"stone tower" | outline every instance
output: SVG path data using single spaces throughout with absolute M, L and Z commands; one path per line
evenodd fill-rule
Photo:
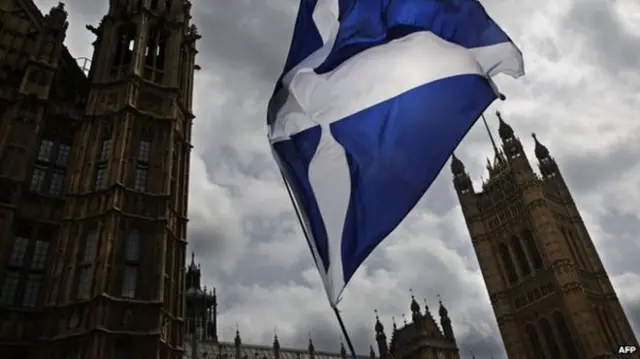
M 534 172 L 527 158 L 520 140 L 497 112 L 502 147 L 499 151 L 494 142 L 495 160 L 488 162 L 489 178 L 482 184 L 482 191 L 476 192 L 462 162 L 454 154 L 451 164 L 454 184 L 509 358 L 552 359 L 575 359 L 612 358 L 618 345 L 639 345 L 636 339 L 569 190 L 556 162 L 547 149 L 535 138 L 535 151 L 541 176 Z M 637 354 L 628 358 L 640 358 Z
M 105 358 L 176 359 L 182 357 L 184 325 L 183 309 L 189 155 L 193 115 L 191 110 L 196 49 L 195 43 L 199 36 L 194 26 L 189 24 L 191 5 L 188 0 L 111 0 L 108 13 L 97 28 L 87 26 L 96 35 L 83 116 L 74 135 L 67 176 L 66 195 L 44 308 L 46 321 L 50 323 L 39 358 L 55 352 L 68 357 Z
M 379 319 L 376 310 L 376 320 L 374 326 L 376 340 L 380 359 L 459 359 L 460 357 L 448 312 L 441 301 L 439 310 L 441 329 L 430 312 L 425 299 L 424 312 L 412 294 L 410 303 L 411 319 L 410 323 L 405 322 L 403 327 L 397 328 L 394 320 L 390 343 L 387 343 L 387 337 L 382 324 Z
M 192 253 L 191 262 L 187 268 L 185 283 L 185 315 L 186 333 L 189 339 L 200 341 L 211 341 L 214 343 L 218 343 L 217 330 L 217 296 L 214 288 L 213 292 L 208 291 L 206 287 L 202 287 L 201 282 L 201 271 L 200 266 L 195 263 L 195 254 Z

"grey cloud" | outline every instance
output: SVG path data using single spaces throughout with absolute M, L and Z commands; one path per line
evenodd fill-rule
M 613 244 L 626 243 L 622 245 L 612 245 L 600 246 L 600 256 L 609 269 L 609 275 L 617 275 L 638 270 L 638 263 L 637 259 L 640 258 L 640 244 L 637 240 L 637 236 L 640 231 L 640 217 L 635 213 L 622 213 L 614 208 L 612 208 L 604 215 L 599 218 L 599 224 L 603 231 L 610 236 L 610 239 L 604 242 Z
M 637 49 L 640 45 L 640 36 L 632 33 L 625 28 L 615 9 L 616 2 L 612 1 L 586 0 L 576 0 L 566 16 L 565 22 L 568 27 L 575 30 L 587 39 L 587 48 L 590 54 L 599 61 L 600 65 L 613 72 L 617 72 L 623 69 L 633 69 L 640 65 L 640 53 Z
M 613 147 L 605 151 L 584 151 L 570 154 L 558 159 L 563 174 L 572 189 L 576 191 L 590 191 L 609 184 L 621 178 L 625 174 L 634 169 L 640 164 L 640 158 L 638 154 L 640 139 L 640 135 L 636 134 L 631 139 L 624 139 L 614 144 Z
M 207 58 L 215 58 L 217 62 L 223 62 L 231 65 L 238 71 L 245 71 L 250 70 L 262 78 L 276 78 L 284 65 L 285 58 L 293 25 L 293 19 L 297 6 L 295 1 L 263 2 L 258 2 L 251 0 L 235 0 L 204 6 L 199 6 L 195 16 L 195 20 L 204 35 L 203 42 L 200 47 L 202 55 Z

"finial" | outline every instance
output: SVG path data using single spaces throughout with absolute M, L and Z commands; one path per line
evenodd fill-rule
M 404 313 L 402 314 L 404 325 L 407 325 L 407 322 L 405 314 Z
M 441 298 L 440 294 L 437 294 L 437 296 L 439 303 L 443 303 L 441 302 Z
M 423 301 L 424 301 L 425 311 L 428 306 L 427 298 L 425 297 Z
M 195 252 L 192 252 L 191 265 L 194 266 L 195 266 Z
M 397 330 L 397 326 L 395 318 L 395 315 L 394 317 L 393 315 L 392 320 L 393 331 L 396 331 Z

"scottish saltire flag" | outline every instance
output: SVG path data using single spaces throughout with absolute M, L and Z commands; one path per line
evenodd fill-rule
M 268 116 L 268 136 L 276 159 L 290 193 L 331 303 L 335 307 L 345 286 L 368 255 L 404 218 L 428 189 L 452 152 L 486 107 L 496 99 L 497 91 L 488 77 L 502 72 L 518 78 L 524 73 L 522 54 L 476 0 L 301 0 L 291 46 L 284 70 L 269 105 Z

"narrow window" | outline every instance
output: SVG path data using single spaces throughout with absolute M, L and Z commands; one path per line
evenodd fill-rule
M 63 143 L 59 145 L 56 160 L 56 165 L 61 167 L 65 167 L 68 165 L 70 154 L 71 147 L 68 145 Z
M 33 308 L 37 306 L 39 297 L 41 284 L 42 284 L 43 276 L 38 274 L 32 274 L 28 276 L 24 292 L 22 304 L 24 307 Z
M 97 230 L 93 229 L 87 233 L 85 237 L 84 248 L 81 259 L 81 264 L 87 264 L 92 263 L 96 255 L 98 242 L 98 237 Z
M 579 358 L 580 356 L 574 342 L 573 337 L 571 333 L 563 315 L 559 312 L 555 312 L 553 315 L 553 319 L 556 327 L 558 330 L 562 344 L 567 354 L 567 358 Z
M 95 182 L 94 186 L 96 190 L 101 190 L 106 189 L 107 185 L 107 169 L 106 164 L 104 165 L 99 165 L 96 170 Z
M 542 332 L 550 354 L 552 358 L 561 358 L 561 354 L 559 346 L 556 340 L 555 334 L 549 322 L 546 318 L 542 318 L 539 322 L 540 328 Z
M 107 161 L 112 148 L 112 139 L 104 139 L 102 143 L 99 158 L 100 161 Z
M 543 261 L 535 241 L 533 234 L 530 230 L 524 230 L 522 234 L 526 249 L 532 262 L 535 269 L 539 269 L 543 267 Z
M 63 171 L 58 170 L 54 170 L 51 175 L 51 179 L 50 180 L 48 194 L 55 196 L 59 196 L 62 194 L 64 185 L 65 175 Z
M 19 281 L 19 273 L 12 271 L 7 271 L 4 279 L 2 287 L 0 291 L 0 305 L 5 306 L 9 306 L 14 304 L 15 297 Z
M 567 230 L 564 228 L 562 228 L 561 231 L 574 260 L 575 263 L 577 267 L 581 269 L 585 269 L 586 268 L 585 264 L 584 259 L 581 254 L 575 246 L 575 244 L 573 240 L 571 240 L 567 234 Z
M 522 275 L 525 276 L 531 273 L 531 270 L 529 266 L 528 260 L 525 253 L 521 242 L 519 238 L 515 236 L 512 236 L 511 241 L 511 245 L 514 250 L 517 262 L 520 268 Z
M 49 246 L 49 241 L 37 240 L 35 243 L 35 247 L 33 257 L 32 256 L 31 268 L 35 270 L 40 270 L 44 269 L 47 257 Z
M 506 276 L 509 283 L 512 284 L 516 282 L 518 278 L 514 263 L 508 248 L 504 243 L 500 243 L 499 248 L 500 255 L 504 266 Z
M 133 229 L 128 234 L 125 248 L 126 252 L 125 258 L 127 262 L 138 262 L 140 259 L 140 233 L 137 229 Z
M 135 173 L 135 179 L 134 188 L 136 191 L 143 192 L 146 190 L 147 178 L 147 169 L 145 168 L 137 167 Z
M 139 143 L 137 155 L 137 160 L 141 162 L 145 162 L 148 163 L 149 161 L 151 142 L 148 140 L 142 139 Z
M 546 356 L 542 347 L 542 345 L 535 326 L 531 324 L 528 324 L 525 329 L 526 331 L 530 346 L 535 359 L 546 359 Z
M 567 232 L 568 236 L 574 247 L 578 256 L 582 259 L 579 260 L 582 262 L 585 269 L 590 269 L 590 266 L 589 259 L 586 252 L 584 247 L 580 241 L 574 236 L 574 232 L 570 229 L 568 229 Z
M 37 156 L 37 160 L 43 162 L 49 162 L 51 159 L 53 151 L 54 143 L 53 141 L 49 140 L 42 140 L 39 147 Z
M 92 280 L 90 272 L 90 267 L 79 267 L 78 278 L 77 299 L 88 299 L 91 292 Z
M 13 246 L 10 259 L 9 260 L 9 265 L 18 267 L 23 265 L 27 248 L 29 243 L 29 239 L 24 237 L 16 236 Z
M 136 294 L 137 277 L 138 273 L 137 271 L 137 267 L 133 266 L 126 266 L 124 272 L 122 290 L 122 297 L 129 298 L 135 298 Z
M 45 168 L 37 164 L 34 168 L 31 179 L 30 186 L 30 191 L 38 193 L 42 191 L 44 184 L 47 172 Z

